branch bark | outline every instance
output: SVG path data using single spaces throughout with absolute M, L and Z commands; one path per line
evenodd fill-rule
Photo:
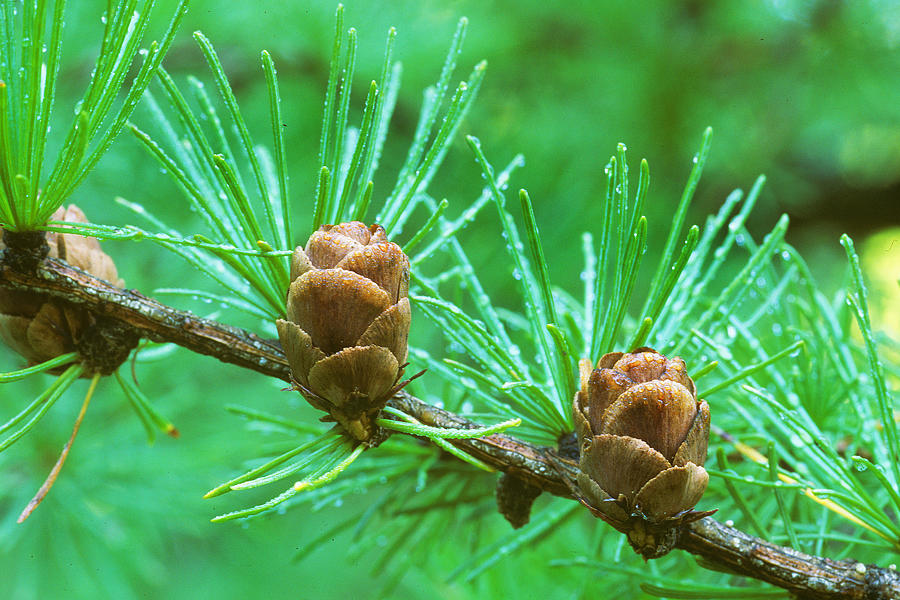
M 47 294 L 112 319 L 141 336 L 155 341 L 175 343 L 189 350 L 290 382 L 289 366 L 278 342 L 262 338 L 252 333 L 167 306 L 134 290 L 122 290 L 56 259 L 47 258 L 32 272 L 17 271 L 6 259 L 0 260 L 0 287 Z M 851 560 L 837 561 L 807 554 L 754 537 L 707 517 L 684 528 L 676 547 L 696 555 L 707 565 L 767 582 L 793 592 L 798 598 L 870 600 L 900 599 L 900 575 L 896 571 Z M 578 471 L 576 464 L 556 456 L 551 460 L 552 450 L 535 446 L 503 433 L 479 438 L 452 441 L 455 445 L 490 465 L 548 493 L 572 499 L 564 477 L 574 478 Z M 479 426 L 455 414 L 427 404 L 402 391 L 391 400 L 391 405 L 413 416 L 424 424 L 439 427 L 474 428 Z

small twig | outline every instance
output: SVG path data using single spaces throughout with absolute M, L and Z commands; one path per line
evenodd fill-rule
M 807 554 L 762 540 L 707 517 L 691 525 L 683 534 L 677 547 L 701 557 L 704 561 L 733 572 L 764 581 L 792 592 L 800 599 L 833 600 L 843 599 L 862 600 L 887 600 L 900 598 L 900 575 L 894 570 L 863 564 L 853 560 L 837 561 Z
M 277 341 L 265 340 L 252 333 L 169 307 L 132 290 L 122 290 L 55 259 L 45 259 L 34 274 L 18 272 L 0 260 L 0 287 L 42 293 L 59 298 L 115 320 L 154 341 L 171 342 L 196 352 L 289 382 L 290 373 L 287 361 Z M 884 600 L 900 598 L 900 575 L 896 571 L 851 560 L 836 561 L 799 552 L 746 534 L 707 517 L 685 527 L 676 547 L 701 557 L 706 565 L 761 580 L 793 592 L 799 598 L 834 600 Z M 556 456 L 552 463 L 547 450 L 504 434 L 496 434 L 480 438 L 449 440 L 452 444 L 498 470 L 509 473 L 535 487 L 561 497 L 573 498 L 563 477 L 574 478 L 579 471 L 574 463 Z M 455 414 L 427 404 L 405 392 L 399 392 L 389 404 L 429 426 L 468 429 L 483 427 Z

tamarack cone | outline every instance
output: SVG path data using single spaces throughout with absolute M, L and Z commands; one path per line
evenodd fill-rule
M 407 342 L 411 316 L 408 297 L 409 260 L 398 245 L 387 240 L 384 229 L 376 224 L 368 227 L 359 221 L 324 226 L 310 236 L 305 248 L 297 247 L 291 259 L 291 282 L 287 299 L 287 318 L 276 321 L 280 340 L 290 366 L 295 385 L 311 405 L 326 412 L 356 439 L 371 445 L 377 444 L 381 433 L 374 422 L 386 402 L 399 388 L 397 383 L 402 376 L 407 356 Z
M 710 423 L 710 411 L 706 401 L 698 399 L 695 385 L 681 358 L 668 359 L 651 348 L 640 348 L 630 353 L 611 353 L 604 355 L 593 370 L 589 360 L 580 361 L 581 387 L 574 398 L 573 414 L 581 450 L 577 482 L 581 501 L 596 515 L 626 534 L 634 550 L 646 558 L 662 556 L 674 547 L 680 526 L 712 513 L 692 510 L 706 490 L 709 477 L 703 466 L 706 460 Z

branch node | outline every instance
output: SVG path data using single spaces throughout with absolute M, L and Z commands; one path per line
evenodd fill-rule
M 81 356 L 86 367 L 86 372 L 104 375 L 110 375 L 122 364 L 127 360 L 131 352 L 137 345 L 141 338 L 138 332 L 132 328 L 118 321 L 92 313 L 87 313 L 87 320 L 90 324 L 83 330 L 75 341 L 75 348 Z
M 2 242 L 0 249 L 4 244 L 6 249 L 2 258 L 4 262 L 16 271 L 31 274 L 35 273 L 42 260 L 48 256 L 50 251 L 45 232 L 41 231 L 32 231 L 16 232 L 1 228 L 2 232 Z
M 575 462 L 579 460 L 580 454 L 580 450 L 576 433 L 574 431 L 566 433 L 560 435 L 557 441 L 557 452 L 560 457 L 568 459 Z
M 535 499 L 542 493 L 541 489 L 531 485 L 516 477 L 507 473 L 502 473 L 498 479 L 496 489 L 496 497 L 498 509 L 515 530 L 529 523 L 531 509 Z

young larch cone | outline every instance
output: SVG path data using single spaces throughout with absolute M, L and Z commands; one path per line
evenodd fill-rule
M 362 442 L 375 443 L 379 432 L 373 421 L 397 388 L 407 356 L 407 342 L 411 316 L 408 297 L 409 261 L 399 246 L 387 240 L 384 229 L 378 224 L 366 227 L 361 221 L 334 225 L 324 225 L 310 237 L 305 248 L 298 247 L 292 256 L 286 320 L 279 319 L 276 323 L 281 343 L 289 362 L 293 378 L 304 397 L 316 408 L 326 411 L 354 437 Z
M 703 466 L 706 459 L 710 424 L 709 405 L 696 397 L 696 388 L 680 358 L 668 359 L 650 348 L 640 348 L 631 353 L 610 353 L 601 358 L 596 368 L 591 369 L 588 360 L 581 363 L 581 390 L 576 394 L 573 405 L 576 433 L 581 444 L 578 483 L 583 501 L 594 513 L 625 533 L 635 550 L 647 558 L 661 556 L 671 549 L 680 525 L 711 513 L 691 511 L 706 489 L 709 477 Z
M 37 293 L 0 289 L 0 339 L 30 362 L 36 364 L 76 350 L 76 342 L 89 325 L 89 318 L 82 310 L 69 306 Z M 64 260 L 73 266 L 88 272 L 119 287 L 124 287 L 124 281 L 119 279 L 115 265 L 110 257 L 102 251 L 98 239 L 72 234 L 62 234 L 47 232 L 45 237 L 49 248 L 49 256 Z M 88 222 L 83 212 L 75 204 L 65 208 L 61 207 L 51 216 L 52 220 L 84 223 Z M 0 250 L 6 248 L 0 236 Z

